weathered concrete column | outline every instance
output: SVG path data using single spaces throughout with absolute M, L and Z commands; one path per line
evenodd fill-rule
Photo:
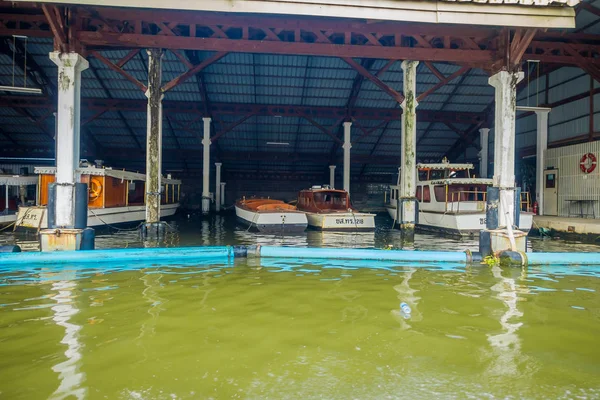
M 480 156 L 480 163 L 479 174 L 481 178 L 488 178 L 488 169 L 489 163 L 488 158 L 489 152 L 488 148 L 489 140 L 489 134 L 490 128 L 479 128 L 480 136 L 480 143 L 481 147 Z
M 541 110 L 536 111 L 537 123 L 537 135 L 536 158 L 536 200 L 538 203 L 538 211 L 539 215 L 543 215 L 544 207 L 543 189 L 544 183 L 545 155 L 545 150 L 547 149 L 548 135 L 548 115 L 550 110 Z
M 146 170 L 146 192 L 145 196 L 146 204 L 146 224 L 157 224 L 160 220 L 161 181 L 162 159 L 162 105 L 163 93 L 161 89 L 162 83 L 162 63 L 163 51 L 160 49 L 147 49 L 148 59 L 148 83 L 147 90 L 145 94 L 148 99 L 147 106 Z
M 76 53 L 66 53 L 52 52 L 49 57 L 58 67 L 58 100 L 56 122 L 57 129 L 56 134 L 56 180 L 55 221 L 57 228 L 73 228 L 75 224 L 75 185 L 79 180 L 78 170 L 80 155 L 80 108 L 81 86 L 81 72 L 89 67 L 88 61 Z
M 343 188 L 350 196 L 350 159 L 351 139 L 351 130 L 352 122 L 343 122 L 344 130 L 344 142 L 342 146 L 344 151 L 343 162 Z
M 203 146 L 203 179 L 202 202 L 202 214 L 208 214 L 210 209 L 210 194 L 209 190 L 210 174 L 210 147 L 211 143 L 210 134 L 210 130 L 211 118 L 203 118 L 204 126 L 203 138 L 202 142 Z
M 220 212 L 221 200 L 221 169 L 222 163 L 215 163 L 216 169 L 216 174 L 215 195 L 215 208 L 216 212 Z
M 223 206 L 224 206 L 225 202 L 225 187 L 226 183 L 225 182 L 221 182 L 220 185 L 220 194 L 221 192 L 220 199 L 220 205 Z
M 495 136 L 494 145 L 494 167 L 493 186 L 499 188 L 499 207 L 498 222 L 500 227 L 505 227 L 514 223 L 515 203 L 515 138 L 516 102 L 516 85 L 523 77 L 523 73 L 500 71 L 489 78 L 489 84 L 495 88 L 495 122 L 494 132 Z
M 335 165 L 331 165 L 329 166 L 330 172 L 330 182 L 329 184 L 331 188 L 335 188 L 335 171 L 336 167 Z
M 404 60 L 401 65 L 404 74 L 403 83 L 404 100 L 400 105 L 403 110 L 401 120 L 401 167 L 400 171 L 401 177 L 398 207 L 399 207 L 401 219 L 398 221 L 403 235 L 403 240 L 407 242 L 414 242 L 414 232 L 416 217 L 416 165 L 416 108 L 418 104 L 416 98 L 416 69 L 418 61 Z

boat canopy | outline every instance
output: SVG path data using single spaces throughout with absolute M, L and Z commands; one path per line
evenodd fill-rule
M 93 166 L 88 167 L 82 167 L 77 169 L 77 172 L 82 175 L 99 176 L 107 176 L 122 180 L 137 181 L 146 181 L 146 175 L 141 173 L 122 170 L 118 170 L 109 168 L 97 168 Z M 35 167 L 35 173 L 40 174 L 56 174 L 56 167 Z M 162 177 L 161 179 L 161 183 L 166 184 L 181 184 L 181 180 Z
M 419 163 L 421 164 L 417 164 L 417 169 L 420 170 L 470 170 L 474 169 L 473 163 L 429 163 L 423 164 Z
M 3 185 L 11 186 L 32 185 L 36 185 L 38 182 L 38 176 L 34 175 L 22 176 L 24 175 L 0 175 L 0 185 L 5 186 Z

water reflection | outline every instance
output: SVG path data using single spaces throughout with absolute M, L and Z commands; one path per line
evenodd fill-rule
M 59 281 L 52 283 L 51 290 L 57 293 L 51 298 L 58 303 L 52 307 L 53 315 L 52 320 L 58 325 L 65 329 L 65 334 L 60 343 L 67 345 L 67 349 L 64 354 L 68 359 L 52 367 L 53 371 L 59 374 L 60 385 L 50 397 L 50 399 L 64 399 L 72 397 L 83 400 L 86 396 L 86 388 L 82 387 L 85 376 L 80 370 L 81 351 L 82 346 L 79 339 L 80 326 L 68 321 L 80 311 L 75 305 L 73 291 L 76 287 L 75 281 Z
M 422 314 L 420 313 L 418 305 L 421 298 L 415 295 L 419 290 L 411 288 L 409 283 L 417 269 L 415 268 L 409 268 L 405 273 L 401 283 L 398 285 L 394 286 L 394 290 L 398 293 L 398 308 L 394 309 L 392 312 L 399 322 L 403 330 L 412 328 L 409 322 L 412 320 L 416 322 L 422 320 Z M 401 310 L 399 305 L 403 302 L 407 303 L 411 310 L 410 315 L 406 315 Z
M 499 321 L 504 332 L 494 335 L 488 335 L 488 340 L 493 349 L 494 357 L 490 366 L 486 373 L 493 376 L 506 375 L 516 375 L 519 373 L 518 368 L 518 363 L 521 356 L 521 342 L 517 333 L 523 322 L 514 322 L 514 320 L 523 317 L 523 312 L 518 309 L 517 304 L 518 299 L 517 290 L 517 286 L 514 278 L 503 276 L 503 269 L 495 265 L 492 269 L 492 275 L 498 281 L 495 285 L 491 287 L 492 291 L 497 293 L 496 298 L 503 302 L 508 310 L 501 316 Z M 509 269 L 506 273 L 514 272 Z

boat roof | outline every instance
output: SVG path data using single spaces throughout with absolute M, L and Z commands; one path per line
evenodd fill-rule
M 324 188 L 320 187 L 318 188 L 312 188 L 301 190 L 301 192 L 311 192 L 315 193 L 320 192 L 327 192 L 342 193 L 346 193 L 346 191 L 341 189 Z
M 82 175 L 101 176 L 107 176 L 123 180 L 136 181 L 146 181 L 146 175 L 138 172 L 127 171 L 123 170 L 118 170 L 110 168 L 98 168 L 94 166 L 87 167 L 81 167 L 76 170 Z M 56 174 L 56 167 L 35 167 L 35 173 L 42 174 Z M 181 180 L 162 177 L 160 181 L 164 184 L 181 184 Z
M 493 179 L 481 178 L 450 178 L 446 179 L 441 179 L 429 181 L 421 181 L 436 185 L 449 184 L 478 184 L 493 185 Z
M 423 163 L 417 164 L 417 169 L 422 170 L 467 170 L 474 169 L 474 165 L 471 163 L 447 163 L 441 162 L 443 163 Z
M 27 185 L 36 185 L 38 182 L 38 175 L 0 175 L 0 185 L 14 186 Z

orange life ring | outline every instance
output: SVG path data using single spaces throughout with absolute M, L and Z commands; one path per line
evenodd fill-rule
M 96 177 L 91 177 L 89 185 L 89 202 L 92 202 L 98 199 L 102 193 L 103 188 L 100 179 Z
M 588 153 L 583 155 L 580 161 L 580 167 L 581 171 L 587 174 L 592 173 L 595 169 L 597 164 L 597 160 L 596 156 L 592 153 Z

